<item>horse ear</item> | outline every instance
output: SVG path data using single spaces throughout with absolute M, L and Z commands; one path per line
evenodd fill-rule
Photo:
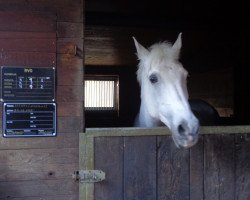
M 147 56 L 149 52 L 148 50 L 139 43 L 137 41 L 134 36 L 133 38 L 137 52 L 137 57 L 141 60 L 146 57 L 147 57 Z
M 176 58 L 178 59 L 179 58 L 180 50 L 182 46 L 182 33 L 179 33 L 178 37 L 174 44 L 173 44 L 172 48 L 175 52 Z

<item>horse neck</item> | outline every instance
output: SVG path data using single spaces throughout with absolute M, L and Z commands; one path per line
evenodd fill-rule
M 156 118 L 151 117 L 146 106 L 145 105 L 144 101 L 142 100 L 141 102 L 139 114 L 138 114 L 135 124 L 135 126 L 142 127 L 155 127 L 160 125 L 161 123 L 159 119 L 154 119 Z

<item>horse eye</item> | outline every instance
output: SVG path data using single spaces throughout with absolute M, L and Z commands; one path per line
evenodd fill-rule
M 150 75 L 149 79 L 152 84 L 156 83 L 157 81 L 158 83 L 158 79 L 156 75 L 155 74 L 151 74 L 153 75 Z

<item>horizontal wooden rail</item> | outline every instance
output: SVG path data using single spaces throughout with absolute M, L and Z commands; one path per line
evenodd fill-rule
M 118 136 L 125 136 L 127 137 L 131 136 L 135 136 L 160 135 L 169 135 L 171 134 L 168 128 L 167 127 L 147 128 L 129 127 L 119 128 L 87 128 L 86 131 L 86 136 L 96 137 L 105 136 L 115 137 Z M 200 127 L 200 134 L 241 134 L 250 133 L 250 125 L 238 125 L 236 126 L 204 126 Z

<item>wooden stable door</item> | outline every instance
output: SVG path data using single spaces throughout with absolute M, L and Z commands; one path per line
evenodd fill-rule
M 198 143 L 190 149 L 182 149 L 176 148 L 168 131 L 166 128 L 148 129 L 121 128 L 117 129 L 87 129 L 87 133 L 80 133 L 80 169 L 89 172 L 94 169 L 105 173 L 105 180 L 99 181 L 98 175 L 83 175 L 80 185 L 80 200 L 200 200 L 204 199 L 209 200 L 248 200 L 250 196 L 250 150 L 249 127 L 235 126 L 233 127 L 202 127 L 201 132 L 203 133 Z M 94 184 L 85 180 L 92 177 L 97 181 Z

